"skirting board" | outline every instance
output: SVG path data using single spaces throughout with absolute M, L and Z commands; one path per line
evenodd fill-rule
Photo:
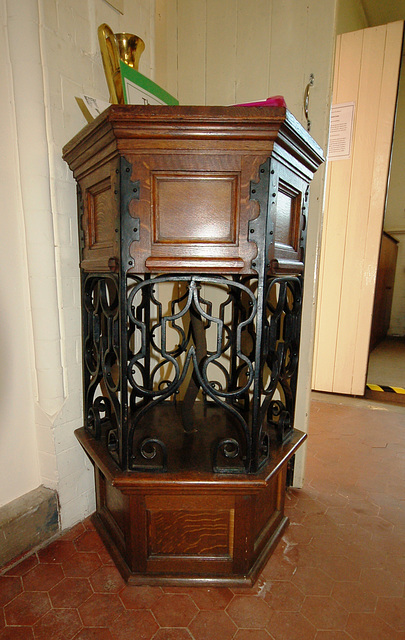
M 58 502 L 56 491 L 41 486 L 16 499 L 0 508 L 0 568 L 16 558 L 41 544 L 59 532 Z

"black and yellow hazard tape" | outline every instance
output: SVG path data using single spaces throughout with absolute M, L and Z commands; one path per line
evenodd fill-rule
M 389 386 L 387 385 L 367 384 L 366 387 L 372 391 L 390 392 L 393 393 L 401 394 L 405 394 L 405 388 Z

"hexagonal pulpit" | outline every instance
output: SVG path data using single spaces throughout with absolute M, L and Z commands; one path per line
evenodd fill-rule
M 64 157 L 77 179 L 82 283 L 84 426 L 75 433 L 95 466 L 97 505 L 95 523 L 123 575 L 130 583 L 227 585 L 252 584 L 288 523 L 283 511 L 286 481 L 295 452 L 306 436 L 295 428 L 294 420 L 309 183 L 323 156 L 320 148 L 284 107 L 219 107 L 111 106 L 64 147 Z

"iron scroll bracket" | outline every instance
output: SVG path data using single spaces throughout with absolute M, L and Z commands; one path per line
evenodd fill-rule
M 85 246 L 85 234 L 83 228 L 83 223 L 84 205 L 82 191 L 78 182 L 77 185 L 76 191 L 77 197 L 77 208 L 78 212 L 79 234 L 79 246 L 81 259 L 83 257 L 83 253 Z
M 130 249 L 132 242 L 140 240 L 140 217 L 133 217 L 130 213 L 130 205 L 133 199 L 139 201 L 140 197 L 140 180 L 131 180 L 132 170 L 132 165 L 124 157 L 120 157 L 120 192 L 121 196 L 120 200 L 121 204 L 121 248 L 122 264 L 125 269 L 130 268 L 133 264 L 133 259 L 130 253 Z
M 259 182 L 250 181 L 250 199 L 258 201 L 260 211 L 258 217 L 249 221 L 248 230 L 248 241 L 257 243 L 257 256 L 252 260 L 251 267 L 258 273 L 264 273 L 266 269 L 270 269 L 269 252 L 269 248 L 274 242 L 274 220 L 277 191 L 277 179 L 275 171 L 271 164 L 271 159 L 269 158 L 259 167 Z

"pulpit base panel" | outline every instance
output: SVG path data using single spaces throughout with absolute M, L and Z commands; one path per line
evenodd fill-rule
M 275 447 L 266 466 L 258 474 L 224 474 L 189 471 L 180 473 L 122 472 L 109 456 L 102 442 L 95 440 L 80 428 L 76 433 L 78 439 L 93 462 L 95 469 L 97 510 L 93 518 L 94 523 L 124 579 L 130 584 L 212 586 L 249 586 L 253 584 L 286 528 L 289 519 L 284 515 L 287 467 L 289 461 L 306 437 L 305 433 L 295 430 L 291 441 L 283 446 Z

